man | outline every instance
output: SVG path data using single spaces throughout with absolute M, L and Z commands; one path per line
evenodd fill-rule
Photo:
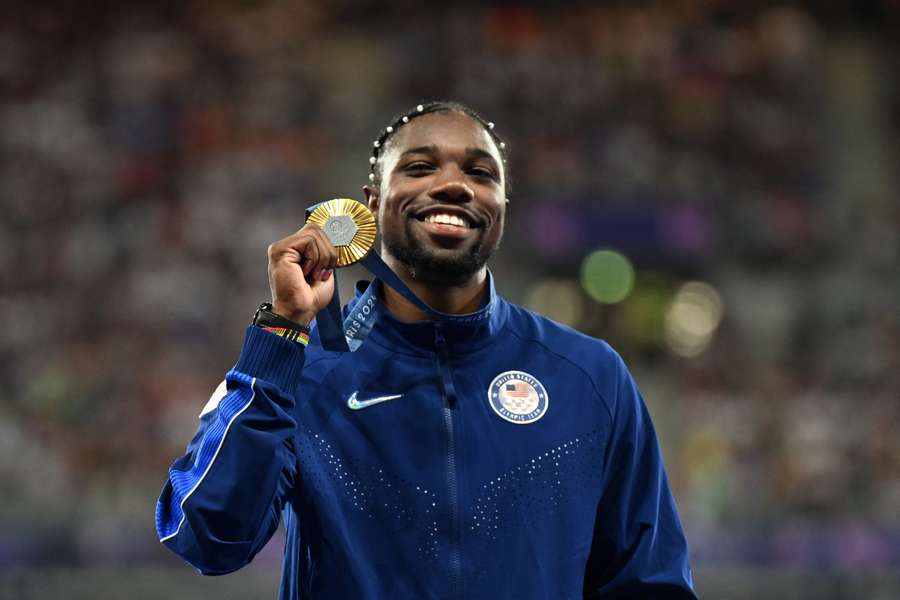
M 287 529 L 281 598 L 694 598 L 685 539 L 667 483 L 655 435 L 646 408 L 622 360 L 609 346 L 511 304 L 497 295 L 485 263 L 501 241 L 506 207 L 505 146 L 492 127 L 466 106 L 444 102 L 420 105 L 387 128 L 375 143 L 365 195 L 380 227 L 383 259 L 403 284 L 362 287 L 345 315 L 371 309 L 365 337 L 353 353 L 323 350 L 316 329 L 306 347 L 306 327 L 332 299 L 336 251 L 322 230 L 311 224 L 269 247 L 269 276 L 273 304 L 262 307 L 247 332 L 241 356 L 201 415 L 200 428 L 184 456 L 175 462 L 157 506 L 157 529 L 164 544 L 206 574 L 226 573 L 242 567 L 267 543 L 283 515 Z M 428 311 L 393 288 L 405 285 L 429 307 Z

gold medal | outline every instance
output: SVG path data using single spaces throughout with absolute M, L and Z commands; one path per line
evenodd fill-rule
M 376 221 L 372 212 L 362 203 L 352 199 L 340 198 L 324 202 L 316 206 L 308 216 L 307 222 L 316 224 L 323 230 L 338 253 L 337 266 L 342 267 L 350 265 L 364 258 L 374 245 L 377 231 Z

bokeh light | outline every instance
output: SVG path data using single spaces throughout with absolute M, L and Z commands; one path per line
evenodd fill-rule
M 693 281 L 684 284 L 675 295 L 667 308 L 664 320 L 664 339 L 669 349 L 678 356 L 689 358 L 698 356 L 704 352 L 711 342 L 723 316 L 723 305 L 720 293 L 708 283 Z
M 667 308 L 680 282 L 675 282 L 671 276 L 656 271 L 642 270 L 636 274 L 634 286 L 617 319 L 628 337 L 638 342 L 645 348 L 658 349 L 664 347 L 663 332 L 663 323 Z
M 576 281 L 571 279 L 549 278 L 543 278 L 536 281 L 532 287 L 527 291 L 525 298 L 525 305 L 529 308 L 538 312 L 558 322 L 575 327 L 581 322 L 585 309 L 583 297 Z
M 634 269 L 630 261 L 622 254 L 613 250 L 595 250 L 587 256 L 582 263 L 581 270 L 581 284 L 589 296 L 598 302 L 606 304 L 614 304 L 622 301 L 631 293 L 634 283 L 635 276 Z

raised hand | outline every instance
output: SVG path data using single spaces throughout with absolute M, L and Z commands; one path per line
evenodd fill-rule
M 332 276 L 337 260 L 337 252 L 323 231 L 317 225 L 310 223 L 291 235 L 270 245 L 268 249 L 268 276 L 272 296 L 273 312 L 296 322 L 308 325 L 320 310 L 330 302 L 334 291 L 334 280 Z

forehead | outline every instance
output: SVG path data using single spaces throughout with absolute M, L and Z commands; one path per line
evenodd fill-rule
M 499 165 L 502 161 L 497 147 L 490 135 L 478 121 L 463 113 L 457 112 L 436 112 L 417 117 L 399 129 L 390 141 L 387 154 L 399 154 L 410 148 L 434 145 L 440 150 L 464 150 L 468 148 L 476 148 L 484 150 L 492 155 Z

